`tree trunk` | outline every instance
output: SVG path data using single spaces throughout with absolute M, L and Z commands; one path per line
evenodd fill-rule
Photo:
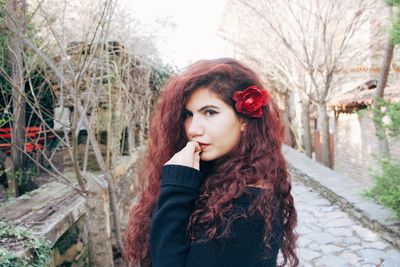
M 331 152 L 329 138 L 329 116 L 328 118 L 326 103 L 324 102 L 318 104 L 318 121 L 320 134 L 321 138 L 322 158 L 322 163 L 326 166 L 331 168 Z
M 12 132 L 12 143 L 11 156 L 13 163 L 13 169 L 14 173 L 23 169 L 23 153 L 25 146 L 25 108 L 24 85 L 23 63 L 22 52 L 22 41 L 17 36 L 17 32 L 24 33 L 24 27 L 25 1 L 11 0 L 7 2 L 7 8 L 9 16 L 8 20 L 9 38 L 9 55 L 11 66 L 12 96 L 13 113 Z M 19 196 L 17 183 L 15 179 L 9 179 L 9 187 L 12 195 L 15 197 Z
M 393 57 L 394 44 L 393 44 L 390 36 L 389 35 L 386 45 L 385 50 L 384 57 L 381 68 L 377 87 L 375 97 L 383 99 L 384 94 L 384 90 L 387 84 L 388 77 L 389 75 L 391 62 Z M 373 107 L 376 111 L 374 114 L 374 123 L 376 134 L 378 138 L 380 153 L 382 156 L 386 155 L 390 155 L 389 145 L 387 137 L 385 131 L 382 127 L 380 123 L 377 122 L 381 120 L 380 111 L 381 105 L 374 100 Z
M 90 266 L 99 267 L 107 267 L 114 266 L 113 262 L 112 247 L 111 225 L 110 221 L 111 217 L 109 193 L 107 180 L 99 176 L 89 175 L 86 176 L 88 191 L 86 202 L 87 218 L 88 242 Z
M 283 112 L 282 113 L 283 117 L 282 115 L 284 126 L 284 143 L 292 147 L 293 147 L 293 142 L 291 130 L 290 111 L 289 97 L 284 96 L 284 101 L 285 107 Z
M 111 169 L 115 169 L 118 165 L 118 161 L 122 155 L 121 145 L 121 141 L 125 127 L 124 123 L 126 122 L 125 116 L 122 115 L 124 111 L 124 107 L 121 106 L 120 96 L 112 96 L 111 99 L 112 106 L 111 111 L 111 116 L 110 129 L 108 130 L 108 134 L 110 137 L 111 163 L 110 165 Z
M 390 66 L 392 61 L 394 48 L 394 44 L 393 44 L 390 36 L 387 41 L 384 54 L 384 58 L 382 64 L 379 76 L 378 83 L 376 90 L 376 96 L 380 98 L 383 98 L 384 94 L 384 90 L 387 84 L 388 77 L 390 70 Z
M 123 245 L 122 235 L 120 227 L 120 222 L 117 204 L 117 200 L 115 190 L 113 186 L 113 178 L 106 166 L 105 162 L 102 155 L 101 150 L 93 132 L 91 128 L 89 127 L 90 123 L 89 123 L 81 105 L 77 105 L 76 108 L 82 117 L 85 128 L 86 127 L 89 140 L 96 158 L 98 164 L 106 179 L 108 183 L 109 189 L 109 196 L 113 219 L 115 230 L 115 232 L 118 248 L 121 254 L 124 250 Z
M 304 133 L 303 140 L 306 155 L 310 158 L 312 157 L 312 139 L 310 125 L 310 116 L 309 112 L 310 106 L 310 101 L 310 99 L 303 100 L 302 106 L 301 117 L 302 125 Z

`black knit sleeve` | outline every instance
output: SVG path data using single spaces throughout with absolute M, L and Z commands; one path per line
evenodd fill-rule
M 195 200 L 198 196 L 203 177 L 201 172 L 193 168 L 179 165 L 163 165 L 161 181 L 161 189 L 158 201 L 151 220 L 150 229 L 150 248 L 152 267 L 184 267 L 189 249 L 189 245 L 186 236 L 186 231 L 189 218 L 192 212 Z

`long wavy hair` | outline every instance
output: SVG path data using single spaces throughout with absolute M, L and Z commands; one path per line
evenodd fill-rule
M 234 219 L 229 215 L 233 207 L 233 200 L 244 194 L 248 185 L 261 184 L 265 190 L 250 203 L 249 212 L 260 214 L 265 222 L 265 230 L 264 243 L 270 237 L 272 227 L 271 223 L 277 209 L 281 210 L 283 233 L 281 250 L 283 258 L 282 267 L 289 261 L 291 266 L 298 266 L 298 259 L 295 252 L 296 235 L 294 229 L 297 222 L 297 216 L 291 193 L 291 182 L 286 163 L 281 151 L 281 145 L 283 141 L 283 127 L 277 106 L 272 99 L 263 108 L 263 116 L 259 118 L 251 118 L 237 112 L 232 96 L 235 91 L 241 91 L 251 86 L 263 87 L 259 78 L 251 69 L 234 59 L 225 58 L 213 60 L 201 60 L 189 66 L 185 71 L 169 80 L 164 89 L 154 112 L 150 126 L 147 151 L 141 171 L 141 194 L 137 204 L 132 208 L 127 229 L 125 233 L 125 255 L 131 264 L 141 263 L 141 267 L 149 265 L 149 232 L 151 215 L 160 192 L 160 176 L 163 165 L 188 142 L 183 126 L 184 120 L 183 111 L 190 95 L 198 88 L 207 88 L 232 107 L 238 117 L 245 119 L 247 123 L 239 144 L 236 149 L 224 157 L 211 162 L 200 162 L 200 169 L 206 173 L 207 178 L 203 184 L 194 210 L 189 220 L 188 237 L 192 242 L 204 237 L 204 241 L 229 235 L 229 228 Z M 206 165 L 208 170 L 203 169 Z

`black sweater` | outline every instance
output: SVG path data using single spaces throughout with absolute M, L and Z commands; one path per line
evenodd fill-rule
M 199 191 L 203 178 L 202 172 L 192 168 L 179 165 L 167 165 L 163 167 L 161 181 L 161 192 L 151 220 L 150 231 L 150 250 L 152 267 L 222 267 L 226 266 L 233 267 L 263 267 L 276 266 L 276 259 L 282 240 L 282 227 L 278 220 L 274 220 L 272 224 L 272 234 L 268 241 L 272 249 L 267 251 L 263 243 L 264 223 L 260 216 L 250 216 L 238 218 L 232 223 L 228 237 L 213 239 L 207 242 L 199 242 L 189 245 L 187 238 L 187 230 L 188 220 L 193 210 L 195 201 L 199 195 Z M 233 212 L 239 215 L 248 211 L 250 199 L 258 195 L 262 189 L 249 187 L 248 194 L 244 194 L 233 202 L 234 206 Z

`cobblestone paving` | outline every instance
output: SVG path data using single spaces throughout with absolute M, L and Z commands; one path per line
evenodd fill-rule
M 312 189 L 295 180 L 293 183 L 293 194 L 298 215 L 298 222 L 297 231 L 299 235 L 298 246 L 298 254 L 301 266 L 305 267 L 310 266 L 323 266 L 336 267 L 355 266 L 370 267 L 374 266 L 395 267 L 400 267 L 400 251 L 379 237 L 379 235 L 369 230 L 340 210 L 338 206 L 332 205 L 329 201 L 322 197 Z

